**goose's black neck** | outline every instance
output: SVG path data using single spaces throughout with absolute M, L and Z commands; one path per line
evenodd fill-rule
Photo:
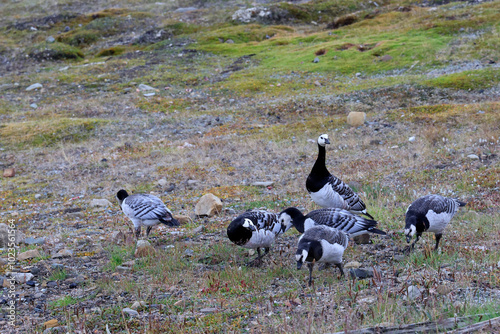
M 326 167 L 326 150 L 325 146 L 322 146 L 318 144 L 318 156 L 316 161 L 311 171 L 311 174 L 317 175 L 318 177 L 322 177 L 329 176 L 329 172 Z
M 304 225 L 306 218 L 306 216 L 304 216 L 301 211 L 295 208 L 290 208 L 285 211 L 291 216 L 293 226 L 301 233 L 304 233 Z

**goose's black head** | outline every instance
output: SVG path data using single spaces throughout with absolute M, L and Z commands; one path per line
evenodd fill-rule
M 414 235 L 415 235 L 417 231 L 416 225 L 416 217 L 413 215 L 407 215 L 405 221 L 405 226 L 404 235 L 405 233 L 407 243 L 409 243 Z
M 325 147 L 326 144 L 330 144 L 330 143 L 329 139 L 328 134 L 323 134 L 318 137 L 318 141 L 317 142 L 319 146 L 324 147 Z
M 287 226 L 294 225 L 297 230 L 302 233 L 304 232 L 303 225 L 304 216 L 301 211 L 294 207 L 291 207 L 284 210 L 279 214 L 278 219 L 280 223 L 281 224 Z
M 256 228 L 254 224 L 250 219 L 242 217 L 238 217 L 230 223 L 227 229 L 227 234 L 229 239 L 234 243 L 238 245 L 245 245 L 251 238 L 254 230 L 256 232 Z
M 305 238 L 300 238 L 298 246 L 296 253 L 297 269 L 301 269 L 303 263 L 307 261 L 308 262 L 312 262 L 315 260 L 320 260 L 323 254 L 323 250 L 321 244 L 321 243 L 315 240 L 309 240 Z
M 126 190 L 120 189 L 122 190 L 119 190 L 116 196 L 119 201 L 120 205 L 122 203 L 124 199 L 128 197 L 129 195 Z

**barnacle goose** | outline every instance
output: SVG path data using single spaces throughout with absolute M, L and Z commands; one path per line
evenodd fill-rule
M 423 232 L 434 232 L 436 240 L 435 248 L 434 251 L 438 249 L 439 242 L 446 227 L 459 208 L 465 206 L 467 203 L 451 198 L 444 197 L 440 195 L 433 194 L 422 197 L 414 201 L 408 208 L 406 212 L 404 233 L 405 233 L 408 244 L 416 233 L 416 240 L 410 245 L 410 250 L 414 248 L 415 243 L 419 240 Z
M 279 220 L 281 224 L 293 225 L 301 233 L 315 226 L 324 225 L 335 228 L 347 233 L 351 236 L 355 236 L 371 232 L 372 233 L 385 235 L 385 232 L 375 228 L 378 224 L 377 221 L 359 216 L 343 209 L 333 208 L 328 208 L 313 210 L 304 216 L 301 211 L 294 207 L 290 207 L 282 211 L 279 215 Z
M 276 237 L 287 231 L 292 226 L 288 224 L 279 223 L 277 214 L 261 210 L 254 210 L 245 212 L 233 220 L 227 227 L 227 235 L 230 240 L 237 245 L 251 249 L 256 249 L 259 256 L 248 264 L 260 264 L 261 258 L 269 252 L 270 248 L 274 242 Z M 260 248 L 264 248 L 265 252 L 262 256 L 261 254 Z
M 301 269 L 303 263 L 306 262 L 309 269 L 309 287 L 312 283 L 312 273 L 315 262 L 324 263 L 328 265 L 333 263 L 340 269 L 342 277 L 344 274 L 343 269 L 342 258 L 344 251 L 348 244 L 349 238 L 348 234 L 338 229 L 322 225 L 318 225 L 306 230 L 299 239 L 298 245 L 296 253 L 297 269 Z
M 374 219 L 366 210 L 366 206 L 356 193 L 350 187 L 337 177 L 331 174 L 326 167 L 325 162 L 326 150 L 325 145 L 330 143 L 329 139 L 327 134 L 321 134 L 318 138 L 317 142 L 319 151 L 317 159 L 306 181 L 306 187 L 313 201 L 323 208 L 339 208 L 363 214 Z
M 152 227 L 160 223 L 162 223 L 168 226 L 179 226 L 179 222 L 173 218 L 172 213 L 158 197 L 148 194 L 134 194 L 129 196 L 126 190 L 121 189 L 116 195 L 122 210 L 127 217 L 133 222 L 135 230 L 136 238 L 139 239 L 141 232 L 141 226 L 143 225 L 147 226 L 146 233 L 146 238 L 148 237 Z

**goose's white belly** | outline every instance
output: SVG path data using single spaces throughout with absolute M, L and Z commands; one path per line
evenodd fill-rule
M 345 209 L 345 201 L 337 192 L 333 191 L 332 187 L 328 184 L 327 184 L 317 192 L 311 192 L 310 195 L 314 202 L 322 207 L 327 208 L 340 208 Z
M 345 248 L 342 246 L 338 244 L 331 244 L 325 240 L 321 240 L 322 250 L 323 248 L 323 254 L 319 261 L 317 262 L 333 263 L 337 264 L 338 263 L 342 263 L 342 259 Z
M 260 247 L 270 247 L 274 242 L 275 238 L 275 234 L 272 232 L 268 230 L 261 229 L 261 230 L 254 231 L 250 240 L 242 247 L 254 249 Z
M 426 214 L 426 218 L 428 219 L 429 223 L 429 227 L 427 231 L 430 232 L 438 233 L 438 234 L 443 232 L 447 225 L 450 221 L 453 215 L 449 214 L 451 213 L 443 212 L 438 214 L 431 210 Z

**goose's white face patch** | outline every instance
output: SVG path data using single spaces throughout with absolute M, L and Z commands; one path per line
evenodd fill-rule
M 246 228 L 250 229 L 251 226 L 254 226 L 253 222 L 249 219 L 245 218 L 244 222 L 242 226 Z
M 283 213 L 279 216 L 279 220 L 280 224 L 285 225 L 288 229 L 291 225 L 291 217 L 287 213 Z
M 411 225 L 410 228 L 405 229 L 404 232 L 406 236 L 414 237 L 412 236 L 414 236 L 416 232 L 416 228 L 415 225 Z
M 299 261 L 303 263 L 307 259 L 308 253 L 308 251 L 304 250 L 302 250 L 302 254 L 296 254 L 296 261 L 299 262 Z
M 318 144 L 321 146 L 325 146 L 325 145 L 330 143 L 329 140 L 328 136 L 327 134 L 323 134 L 319 136 L 318 140 Z

